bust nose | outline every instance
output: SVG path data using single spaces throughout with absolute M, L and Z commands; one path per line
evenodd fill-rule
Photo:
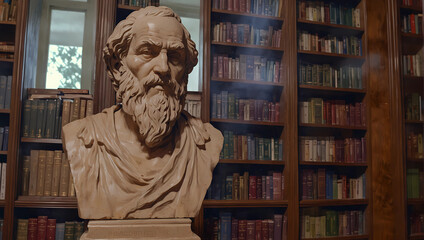
M 162 50 L 156 58 L 156 61 L 153 69 L 155 73 L 161 76 L 168 75 L 169 73 L 169 69 L 167 52 L 164 48 L 164 50 Z

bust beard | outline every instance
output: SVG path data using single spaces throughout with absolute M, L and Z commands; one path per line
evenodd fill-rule
M 133 121 L 138 125 L 140 137 L 147 147 L 154 148 L 162 144 L 164 139 L 170 134 L 183 108 L 184 99 L 180 97 L 185 93 L 185 88 L 186 84 L 180 84 L 174 79 L 162 79 L 157 75 L 152 72 L 146 78 L 139 79 L 124 65 L 120 67 L 123 68 L 122 81 L 119 87 L 117 95 L 122 93 L 122 108 L 125 113 L 131 115 Z M 159 90 L 153 89 L 159 85 L 164 89 Z M 153 96 L 150 91 L 156 91 Z

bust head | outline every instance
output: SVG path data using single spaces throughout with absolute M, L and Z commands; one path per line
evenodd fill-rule
M 140 136 L 146 146 L 152 148 L 158 146 L 161 142 L 171 131 L 183 108 L 187 89 L 188 75 L 197 63 L 197 57 L 198 53 L 195 47 L 195 43 L 190 39 L 190 35 L 181 22 L 180 17 L 167 7 L 148 7 L 132 13 L 117 25 L 108 40 L 104 52 L 104 57 L 109 75 L 115 89 L 117 102 L 122 103 L 122 110 L 131 117 L 133 121 L 137 123 Z

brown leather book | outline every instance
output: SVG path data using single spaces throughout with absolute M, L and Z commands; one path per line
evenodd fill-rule
M 72 104 L 70 105 L 72 106 L 71 111 L 70 122 L 72 122 L 79 119 L 80 111 L 81 99 L 79 98 L 75 98 Z
M 30 196 L 34 196 L 36 195 L 37 181 L 38 166 L 38 162 L 39 150 L 31 150 L 30 153 L 30 159 L 31 159 L 30 163 L 30 167 L 29 174 L 30 174 L 29 179 L 29 188 L 28 195 Z
M 59 196 L 64 197 L 68 196 L 68 192 L 69 174 L 69 165 L 68 160 L 66 156 L 66 154 L 62 154 L 61 169 L 60 177 Z
M 56 219 L 48 219 L 47 221 L 47 225 L 46 240 L 55 240 L 56 236 L 55 237 L 56 233 Z
M 37 182 L 36 195 L 39 196 L 43 196 L 44 192 L 45 177 L 46 169 L 46 165 L 47 151 L 43 150 L 39 150 L 38 163 Z
M 93 100 L 87 100 L 86 112 L 86 116 L 94 115 L 93 114 L 93 108 L 94 108 L 93 104 Z
M 45 178 L 44 187 L 44 196 L 49 196 L 51 195 L 52 183 L 53 165 L 54 161 L 54 151 L 47 151 L 46 164 Z
M 85 118 L 86 114 L 86 110 L 87 100 L 85 99 L 81 99 L 80 102 L 79 117 L 79 119 Z
M 71 105 L 72 101 L 70 100 L 63 100 L 62 113 L 62 126 L 63 126 L 70 122 L 70 117 Z
M 24 156 L 23 159 L 22 179 L 21 185 L 22 187 L 21 191 L 21 195 L 26 196 L 28 196 L 29 191 L 29 187 L 30 169 L 30 156 Z
M 62 151 L 60 150 L 56 150 L 55 152 L 54 150 L 53 168 L 52 179 L 52 183 L 51 196 L 59 196 L 60 177 L 62 161 Z

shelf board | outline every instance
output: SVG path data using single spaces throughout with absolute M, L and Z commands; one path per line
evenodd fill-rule
M 16 25 L 16 21 L 0 21 L 0 25 Z
M 404 12 L 414 12 L 418 13 L 422 12 L 422 7 L 417 6 L 413 6 L 401 5 L 400 8 L 401 11 Z
M 326 92 L 334 92 L 345 93 L 360 94 L 364 94 L 366 93 L 366 89 L 345 88 L 339 88 L 323 86 L 310 85 L 302 84 L 303 85 L 299 85 L 299 89 L 302 90 L 310 90 Z
M 244 44 L 234 43 L 224 42 L 212 41 L 211 44 L 214 45 L 226 46 L 235 47 L 251 48 L 258 49 L 268 50 L 284 52 L 285 51 L 281 48 L 265 46 L 249 44 Z
M 238 124 L 257 125 L 270 126 L 274 126 L 283 127 L 284 125 L 284 123 L 278 122 L 257 121 L 249 121 L 233 119 L 225 119 L 211 118 L 211 122 L 231 123 Z
M 349 236 L 335 236 L 329 237 L 311 238 L 303 238 L 300 240 L 335 240 L 333 239 L 342 240 L 359 239 L 367 239 L 370 237 L 367 235 L 351 235 Z
M 10 109 L 0 109 L 0 115 L 2 113 L 9 114 L 10 113 Z
M 339 206 L 358 205 L 367 205 L 368 203 L 368 199 L 319 199 L 317 200 L 301 200 L 300 203 L 300 207 L 305 207 L 324 206 Z
M 58 139 L 40 138 L 30 138 L 22 137 L 21 140 L 21 142 L 30 143 L 35 143 L 52 144 L 62 144 L 62 139 Z
M 246 160 L 228 159 L 221 159 L 220 158 L 219 163 L 234 164 L 245 164 L 264 165 L 285 165 L 285 163 L 284 161 L 260 160 Z
M 413 240 L 423 240 L 424 238 L 424 233 L 414 233 L 416 234 L 412 234 L 408 236 L 408 239 Z
M 15 206 L 17 207 L 28 208 L 67 208 L 76 209 L 77 207 L 77 201 L 76 197 L 52 197 L 32 196 L 19 196 L 17 200 L 15 202 Z
M 218 9 L 213 8 L 211 11 L 213 13 L 227 14 L 232 15 L 236 15 L 249 17 L 265 19 L 271 20 L 282 21 L 280 22 L 284 21 L 284 19 L 280 17 L 269 16 L 256 14 L 250 13 L 239 12 L 226 10 Z
M 407 33 L 403 32 L 401 34 L 402 38 L 410 38 L 412 40 L 421 40 L 422 42 L 423 38 L 422 34 Z
M 413 199 L 407 199 L 407 204 L 410 205 L 424 205 L 424 199 L 422 198 L 415 198 Z
M 309 55 L 321 56 L 337 58 L 342 59 L 348 59 L 361 60 L 365 60 L 365 57 L 363 56 L 349 55 L 345 54 L 331 53 L 314 51 L 298 50 L 299 55 L 300 54 Z
M 405 118 L 405 124 L 424 124 L 424 121 L 422 120 L 406 120 Z
M 0 151 L 0 155 L 7 155 L 8 153 L 7 149 L 6 151 Z
M 297 19 L 297 23 L 303 27 L 301 28 L 305 28 L 312 29 L 317 32 L 331 32 L 336 31 L 345 35 L 346 34 L 354 34 L 358 35 L 364 33 L 364 28 L 360 27 L 362 28 L 353 27 L 345 25 L 328 23 L 320 22 L 316 21 L 312 21 L 304 19 Z
M 304 165 L 309 166 L 307 165 L 314 166 L 336 166 L 353 167 L 366 167 L 369 165 L 366 163 L 354 163 L 336 162 L 321 162 L 303 161 L 299 161 L 299 165 Z
M 417 76 L 407 75 L 403 75 L 403 79 L 407 81 L 423 81 L 424 83 L 424 76 Z
M 287 207 L 289 201 L 285 200 L 204 200 L 203 203 L 203 207 L 206 208 L 248 208 L 267 207 Z
M 424 164 L 424 158 L 407 158 L 407 163 L 420 163 Z
M 121 9 L 135 11 L 140 9 L 142 7 L 135 6 L 131 6 L 122 4 L 118 4 L 118 7 L 116 8 Z
M 13 63 L 14 61 L 14 59 L 2 58 L 0 58 L 0 62 L 9 62 Z
M 345 126 L 331 125 L 323 124 L 305 123 L 299 123 L 299 127 L 305 127 L 322 128 L 339 129 L 356 130 L 362 130 L 364 131 L 368 129 L 366 127 L 358 126 Z
M 260 85 L 273 86 L 280 87 L 284 87 L 284 85 L 283 83 L 267 82 L 263 81 L 259 81 L 240 79 L 229 79 L 223 78 L 211 77 L 211 80 L 214 81 L 220 82 L 237 83 L 249 84 Z
M 5 205 L 5 200 L 0 200 L 0 207 L 4 207 Z

